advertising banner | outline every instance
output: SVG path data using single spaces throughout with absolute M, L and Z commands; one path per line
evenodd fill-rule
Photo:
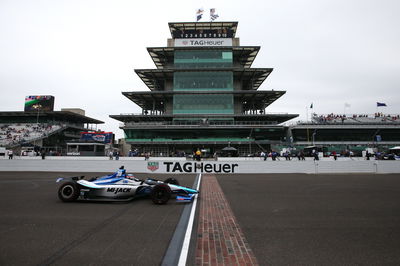
M 113 139 L 113 133 L 111 132 L 82 132 L 81 135 L 81 141 L 92 141 L 104 143 L 109 144 L 107 143 L 112 143 Z
M 148 161 L 147 164 L 147 170 L 150 170 L 151 172 L 172 173 L 176 174 L 185 173 L 237 173 L 239 170 L 239 164 L 231 162 L 209 162 L 203 161 L 205 162 L 185 161 L 165 161 L 161 162 L 155 161 Z
M 222 46 L 220 47 L 228 46 L 232 46 L 232 39 L 230 38 L 204 38 L 202 39 L 175 39 L 174 42 L 175 47 L 209 47 Z

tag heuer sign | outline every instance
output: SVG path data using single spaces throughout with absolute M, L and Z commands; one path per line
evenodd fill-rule
M 159 162 L 148 162 L 147 167 L 148 169 L 152 171 L 156 171 L 159 167 Z
M 219 38 L 211 39 L 213 38 L 206 39 L 202 38 L 204 39 L 175 39 L 174 42 L 175 47 L 201 47 L 208 46 L 206 47 L 219 46 L 232 46 L 232 39 L 230 38 Z

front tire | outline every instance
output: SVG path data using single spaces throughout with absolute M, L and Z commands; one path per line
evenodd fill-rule
M 151 195 L 152 201 L 156 204 L 165 204 L 168 202 L 171 197 L 172 192 L 169 186 L 165 184 L 157 184 L 153 189 Z
M 79 190 L 77 184 L 73 182 L 64 182 L 60 187 L 58 191 L 58 195 L 59 199 L 65 202 L 70 202 L 74 201 L 78 198 L 79 194 Z

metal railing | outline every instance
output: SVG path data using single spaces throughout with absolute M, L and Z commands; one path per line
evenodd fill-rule
M 244 126 L 273 126 L 278 125 L 278 121 L 203 121 L 175 121 L 171 122 L 170 120 L 165 122 L 129 122 L 124 124 L 122 123 L 120 124 L 120 128 L 134 128 L 138 127 L 142 128 L 147 127 L 205 127 L 221 127 Z

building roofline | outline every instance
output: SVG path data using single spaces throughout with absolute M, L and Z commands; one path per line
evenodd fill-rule
M 161 91 L 165 89 L 164 85 L 164 81 L 168 79 L 172 79 L 174 73 L 178 71 L 181 72 L 226 72 L 233 71 L 234 78 L 238 78 L 241 80 L 247 81 L 247 83 L 243 84 L 243 88 L 249 90 L 257 90 L 268 76 L 270 75 L 274 68 L 231 68 L 209 69 L 191 69 L 171 68 L 169 69 L 134 69 L 135 73 L 137 74 L 150 90 Z
M 180 31 L 201 30 L 221 30 L 221 31 L 226 29 L 231 31 L 232 33 L 232 37 L 235 37 L 237 29 L 238 23 L 237 21 L 230 21 L 222 22 L 224 21 L 220 21 L 216 22 L 170 22 L 168 23 L 170 31 L 172 37 L 174 36 L 176 32 Z
M 264 91 L 237 90 L 235 91 L 215 91 L 205 90 L 203 91 L 142 91 L 122 92 L 123 95 L 132 101 L 145 110 L 154 110 L 163 111 L 165 107 L 164 103 L 172 99 L 174 95 L 219 95 L 223 94 L 232 95 L 236 98 L 239 98 L 243 105 L 243 111 L 256 110 L 260 110 L 264 109 L 268 106 L 274 102 L 287 92 L 285 91 L 268 90 Z
M 263 121 L 277 121 L 277 124 L 280 124 L 299 116 L 298 114 L 289 114 L 283 113 L 279 114 L 269 113 L 264 114 L 180 114 L 176 115 L 170 114 L 156 115 L 134 114 L 130 114 L 110 115 L 109 117 L 122 122 L 162 122 L 171 121 L 174 119 L 191 119 L 196 118 L 201 119 L 206 118 L 210 119 L 225 118 L 233 118 L 237 121 L 254 121 L 258 122 Z
M 234 54 L 234 57 L 239 58 L 238 61 L 244 68 L 250 68 L 254 61 L 261 47 L 259 46 L 231 46 L 229 47 L 148 47 L 147 50 L 157 68 L 158 69 L 162 69 L 166 68 L 168 61 L 172 61 L 173 57 L 174 57 L 173 53 L 178 50 L 232 50 Z
M 104 124 L 104 122 L 99 120 L 95 119 L 85 116 L 72 112 L 68 111 L 39 111 L 39 113 L 36 111 L 29 112 L 21 111 L 3 111 L 5 112 L 0 112 L 0 119 L 1 121 L 1 117 L 34 117 L 36 118 L 39 114 L 40 117 L 51 117 L 57 119 L 63 120 L 70 119 L 75 122 L 80 123 L 100 124 Z

